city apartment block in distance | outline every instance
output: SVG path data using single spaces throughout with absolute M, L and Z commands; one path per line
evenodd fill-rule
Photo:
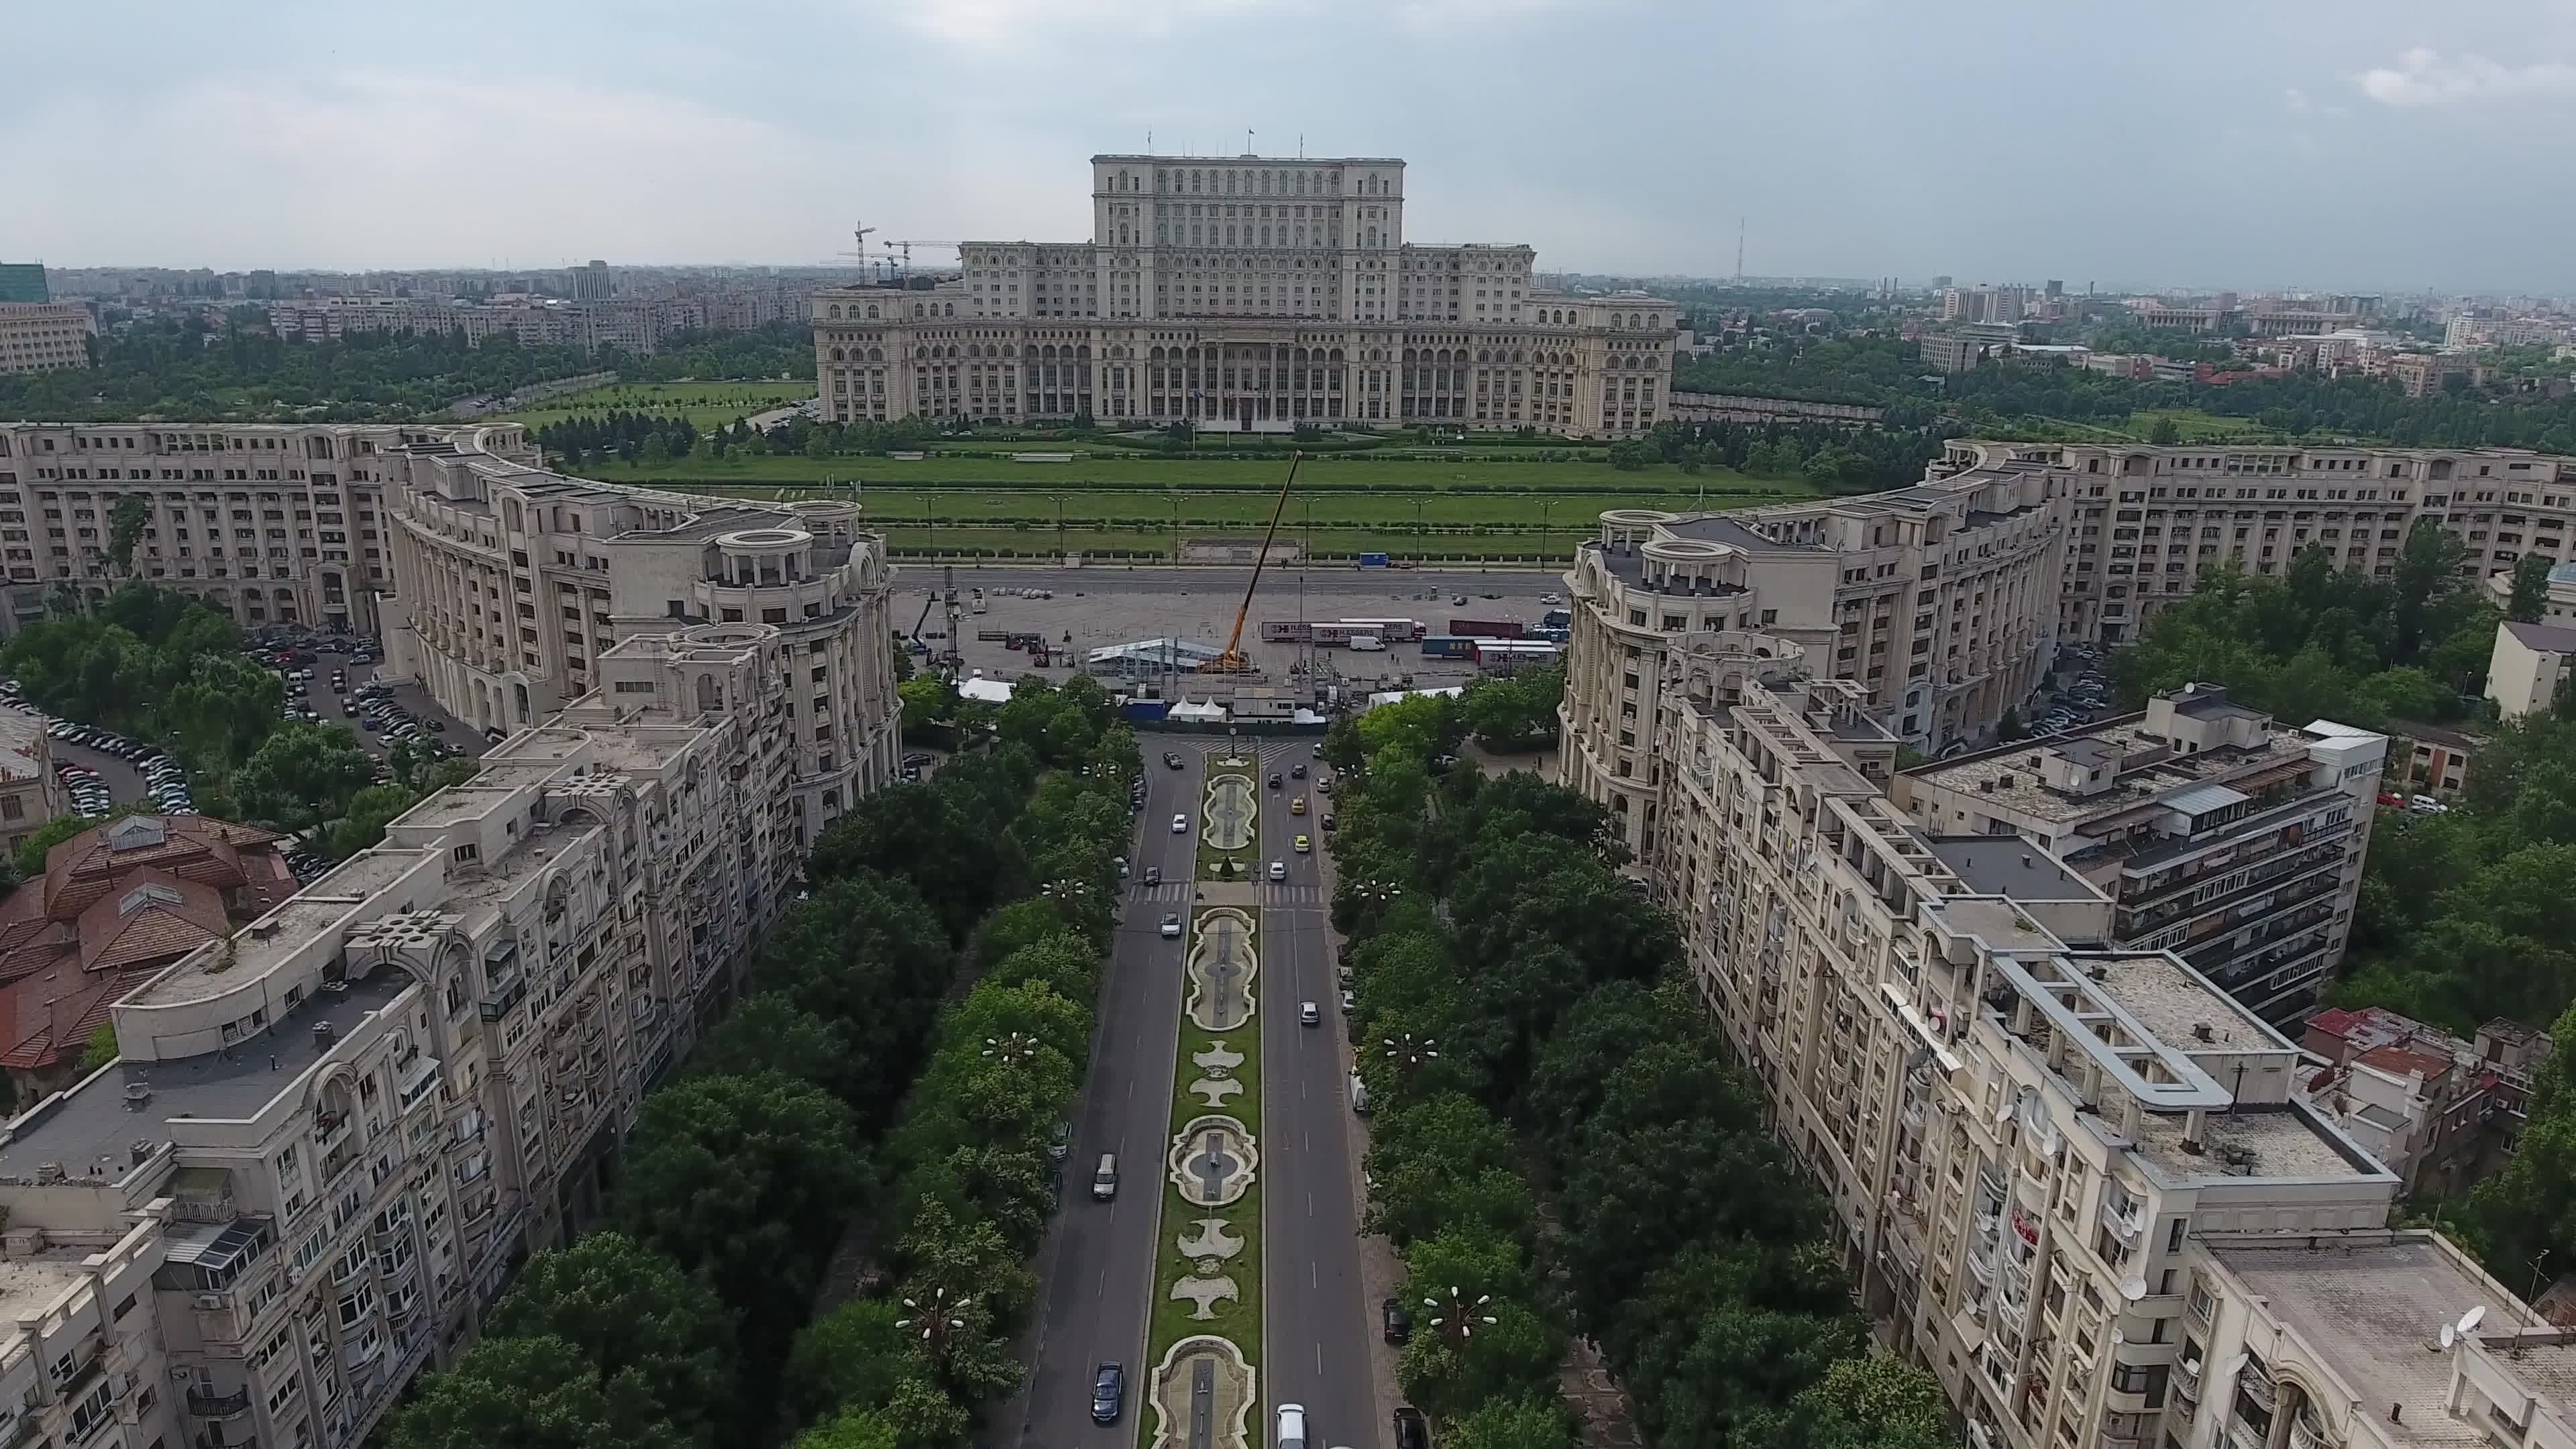
M 1471 431 L 1526 429 L 1591 437 L 1635 437 L 1670 415 L 1669 384 L 1679 307 L 1647 295 L 1561 296 L 1536 286 L 1533 250 L 1520 244 L 1426 244 L 1404 240 L 1404 162 L 1390 158 L 1207 158 L 1108 154 L 1091 158 L 1094 239 L 1077 243 L 963 242 L 960 274 L 923 290 L 847 286 L 817 292 L 811 306 L 824 419 L 885 422 L 909 417 L 1039 421 L 1090 417 L 1246 431 L 1429 425 Z
M 1673 696 L 1653 874 L 1678 914 L 1696 987 L 1743 1065 L 1774 1102 L 1777 1132 L 1830 1194 L 1840 1250 L 1887 1342 L 1940 1377 L 1982 1449 L 2424 1445 L 2460 1443 L 2457 1415 L 2518 1416 L 2547 1371 L 2517 1367 L 2504 1339 L 2536 1324 L 2525 1307 L 2438 1236 L 2386 1228 L 2401 1182 L 2299 1093 L 2300 1050 L 2175 952 L 2116 945 L 2119 905 L 2079 873 L 2023 841 L 1926 831 L 1885 798 L 1898 741 L 1870 722 L 1863 685 L 1789 673 L 1797 641 L 1732 629 L 1708 634 Z M 2481 1330 L 2444 1349 L 2435 1331 L 2480 1307 Z M 2360 764 L 2367 746 L 2329 735 L 2317 743 Z
M 1870 718 L 1924 753 L 1988 741 L 2007 708 L 2026 710 L 2056 664 L 2059 644 L 2128 642 L 2157 610 L 2189 595 L 2202 569 L 2223 563 L 2277 578 L 2303 548 L 2322 547 L 2335 567 L 2392 577 L 2407 534 L 2421 521 L 2450 530 L 2469 551 L 2460 574 L 2476 580 L 2511 571 L 2524 552 L 2576 563 L 2576 461 L 2516 450 L 2184 445 L 2167 447 L 1953 441 L 1920 485 L 1874 494 L 1704 515 L 1621 509 L 1604 515 L 1602 537 L 1577 549 L 1569 737 L 1613 780 L 1635 777 L 1635 743 L 1655 725 L 1655 684 L 1709 630 L 1758 628 L 1792 643 L 1809 673 L 1859 681 Z M 1587 664 L 1587 638 L 1621 664 Z
M 96 327 L 87 306 L 77 303 L 26 303 L 0 302 L 0 373 L 25 373 L 90 367 L 88 341 Z
M 284 624 L 385 638 L 388 672 L 418 678 L 441 707 L 489 733 L 525 727 L 598 690 L 600 660 L 621 641 L 698 623 L 771 625 L 794 644 L 800 692 L 788 707 L 796 738 L 797 808 L 809 837 L 866 790 L 893 778 L 899 761 L 886 549 L 851 504 L 814 501 L 782 504 L 690 496 L 588 481 L 544 471 L 523 426 L 130 423 L 0 425 L 0 633 L 43 617 L 61 590 L 96 604 L 125 581 L 104 555 L 111 514 L 128 495 L 148 504 L 133 576 L 187 593 L 253 627 Z
M 384 844 L 353 857 L 238 932 L 196 948 L 111 1008 L 119 1058 L 0 1129 L 0 1298 L 18 1330 L 0 1351 L 0 1443 L 347 1447 L 364 1441 L 420 1368 L 453 1362 L 525 1253 L 563 1244 L 599 1217 L 600 1189 L 646 1089 L 667 1076 L 734 989 L 753 949 L 794 893 L 798 872 L 795 705 L 807 694 L 804 645 L 776 624 L 675 624 L 664 634 L 627 638 L 602 654 L 593 692 L 484 755 L 477 778 L 427 798 L 389 826 Z

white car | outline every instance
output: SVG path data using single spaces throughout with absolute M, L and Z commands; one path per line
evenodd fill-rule
M 1268 866 L 1268 878 L 1274 882 L 1285 881 L 1288 872 L 1283 861 L 1273 860 Z
M 1167 913 L 1162 917 L 1159 928 L 1161 936 L 1168 939 L 1178 939 L 1182 934 L 1182 922 L 1179 913 Z
M 1187 833 L 1189 829 L 1188 819 L 1185 814 L 1176 814 L 1172 817 L 1171 828 L 1172 833 L 1179 834 Z

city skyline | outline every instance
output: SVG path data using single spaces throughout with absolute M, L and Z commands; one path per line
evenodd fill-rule
M 1068 157 L 1102 151 L 1258 152 L 1405 155 L 1421 169 L 1420 235 L 1525 242 L 1573 272 L 1731 276 L 1739 223 L 1747 224 L 1745 270 L 1762 275 L 2186 280 L 2191 284 L 2487 292 L 2576 290 L 2576 271 L 2550 243 L 2572 203 L 2518 181 L 2564 169 L 2564 117 L 2576 104 L 2576 9 L 2535 0 L 2434 17 L 2387 3 L 2172 12 L 2156 35 L 2010 3 L 1920 14 L 1867 2 L 1783 9 L 1537 0 L 1416 0 L 1367 13 L 1367 43 L 1348 44 L 1356 10 L 1190 0 L 1152 8 L 981 0 L 892 15 L 824 3 L 780 3 L 736 29 L 705 35 L 656 20 L 603 28 L 595 8 L 567 0 L 509 19 L 546 65 L 540 81 L 415 52 L 401 15 L 349 17 L 286 3 L 244 28 L 182 13 L 139 25 L 119 6 L 31 17 L 31 48 L 76 54 L 115 40 L 130 82 L 104 92 L 42 70 L 0 103 L 0 142 L 28 164 L 13 249 L 55 264 L 294 269 L 576 265 L 586 259 L 786 265 L 833 261 L 859 218 L 881 238 L 1042 237 L 1076 232 L 1083 203 L 1051 180 Z M 2449 207 L 2361 205 L 2414 187 L 2425 196 L 2474 194 L 2521 217 L 2463 249 Z M 470 0 L 446 19 L 473 33 L 486 6 Z M 2346 225 L 2219 224 L 2305 215 Z M 1260 53 L 1261 69 L 1188 60 Z M 2030 225 L 2030 188 L 2048 196 L 2047 225 Z M 868 85 L 843 85 L 850 58 L 867 58 Z

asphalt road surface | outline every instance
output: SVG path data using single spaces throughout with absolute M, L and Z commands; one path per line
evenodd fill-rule
M 1265 1408 L 1298 1402 L 1308 1411 L 1310 1445 L 1376 1445 L 1383 1432 L 1376 1424 L 1359 1264 L 1356 1162 L 1352 1158 L 1346 1087 L 1350 1057 L 1330 941 L 1318 855 L 1293 852 L 1294 835 L 1320 839 L 1314 779 L 1313 741 L 1296 738 L 1263 742 L 1257 776 L 1263 787 L 1261 822 L 1264 868 L 1260 980 L 1263 1052 L 1262 1182 L 1264 1187 L 1265 1345 L 1262 1379 Z M 1309 766 L 1308 780 L 1283 779 L 1280 792 L 1266 789 L 1269 774 L 1286 775 L 1299 762 Z M 1319 1026 L 1301 1026 L 1299 1007 L 1310 1000 L 1320 1008 Z M 1269 861 L 1285 863 L 1285 882 L 1266 881 Z M 1292 817 L 1289 799 L 1306 794 L 1310 813 Z
M 1158 935 L 1162 914 L 1189 911 L 1204 756 L 1224 750 L 1223 742 L 1149 733 L 1141 738 L 1149 790 L 1116 944 L 1102 986 L 1090 1075 L 1065 1168 L 1065 1198 L 1041 1255 L 1038 1318 L 1023 1347 L 1031 1369 L 1022 1394 L 1003 1407 L 985 1441 L 999 1449 L 1131 1449 L 1151 1412 L 1140 1399 L 1157 1242 L 1182 985 L 1181 944 Z M 1298 789 L 1267 792 L 1266 775 L 1311 760 L 1311 740 L 1263 745 L 1260 856 L 1287 863 L 1288 880 L 1263 886 L 1261 993 L 1264 1113 L 1261 1125 L 1266 1308 L 1259 1417 L 1250 1427 L 1254 1449 L 1268 1444 L 1271 1411 L 1279 1402 L 1303 1402 L 1313 1420 L 1311 1446 L 1378 1444 L 1358 1256 L 1355 1164 L 1345 1118 L 1346 1020 L 1340 1016 L 1317 855 L 1292 852 L 1294 834 L 1318 835 L 1311 780 L 1282 782 L 1310 794 L 1310 814 L 1292 818 L 1286 802 Z M 1088 1415 L 1095 1366 L 1112 1359 L 1126 1368 L 1129 1395 L 1119 1424 L 1098 1427 Z M 1104 1205 L 1089 1198 L 1091 1170 L 1102 1152 L 1117 1153 L 1122 1181 L 1118 1198 Z M 1297 1008 L 1306 999 L 1320 1003 L 1323 1025 L 1301 1028 Z M 1164 886 L 1140 885 L 1148 864 L 1163 869 Z M 1160 762 L 1165 750 L 1178 750 L 1187 766 L 1176 772 Z M 1186 836 L 1167 829 L 1176 812 L 1194 820 Z
M 1171 834 L 1168 819 L 1178 812 L 1196 818 L 1201 778 L 1197 749 L 1182 750 L 1189 767 L 1175 772 L 1160 763 L 1164 745 L 1148 736 L 1144 750 L 1148 788 L 1115 946 L 1101 985 L 1088 1082 L 1063 1171 L 1063 1200 L 1041 1256 L 1038 1318 L 1024 1346 L 1031 1369 L 1021 1394 L 1005 1405 L 986 1441 L 1007 1449 L 1133 1449 L 1141 1383 L 1150 1366 L 1143 1363 L 1163 1187 L 1162 1156 L 1168 1134 L 1182 987 L 1182 941 L 1161 938 L 1158 923 L 1167 911 L 1187 915 L 1198 833 Z M 1125 1412 L 1114 1426 L 1094 1425 L 1089 1412 L 1093 1371 L 1104 1360 L 1123 1364 L 1129 1386 Z M 1089 1196 L 1094 1167 L 1104 1151 L 1117 1154 L 1121 1181 L 1117 1197 L 1104 1204 Z M 1160 866 L 1166 885 L 1142 886 L 1145 867 Z

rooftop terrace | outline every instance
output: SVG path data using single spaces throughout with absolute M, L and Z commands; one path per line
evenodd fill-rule
M 2144 730 L 2144 715 L 2131 715 L 2076 735 L 2043 738 L 1925 765 L 1905 772 L 1910 780 L 1989 805 L 2056 822 L 2096 819 L 2147 806 L 2167 792 L 2206 782 L 2232 779 L 2272 766 L 2308 760 L 2309 738 L 2296 729 L 2276 727 L 2268 731 L 2260 749 L 2217 748 L 2188 754 L 2169 754 L 2167 741 Z M 2117 785 L 2094 796 L 2078 797 L 2047 786 L 2029 758 L 2089 741 L 2110 752 L 2110 759 L 2139 761 L 2121 773 Z
M 2267 1311 L 2336 1372 L 2350 1390 L 2369 1396 L 2360 1406 L 2319 1404 L 2319 1416 L 2331 1432 L 2339 1429 L 2348 1408 L 2367 1415 L 2375 1432 L 2402 1446 L 2482 1445 L 2483 1433 L 2446 1413 L 2452 1358 L 2438 1348 L 2437 1331 L 2473 1307 L 2486 1307 L 2485 1332 L 2493 1333 L 2529 1322 L 2525 1311 L 2456 1253 L 2427 1233 L 2258 1242 L 2208 1238 L 2203 1246 L 2253 1293 L 2261 1296 Z M 2404 1412 L 2393 1423 L 2386 1414 L 2389 1403 L 2403 1404 Z
M 314 1026 L 328 1023 L 332 1043 L 345 1043 L 364 1018 L 387 1007 L 414 984 L 406 974 L 389 966 L 340 990 L 317 991 L 262 1032 L 221 1051 L 159 1062 L 120 1061 L 0 1127 L 0 1183 L 32 1184 L 47 1164 L 59 1165 L 71 1181 L 107 1185 L 121 1181 L 150 1151 L 171 1138 L 169 1122 L 182 1119 L 229 1122 L 251 1118 L 325 1056 L 330 1048 L 317 1044 Z M 128 1096 L 139 1085 L 148 1095 Z

